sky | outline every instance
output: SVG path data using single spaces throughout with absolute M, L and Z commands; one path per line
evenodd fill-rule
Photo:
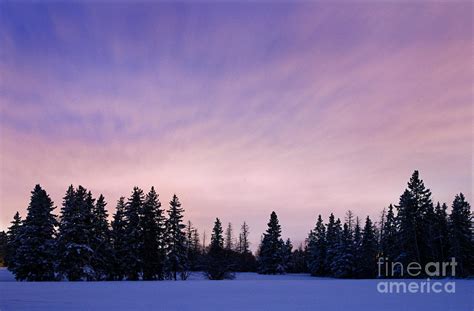
M 83 185 L 96 195 L 104 194 L 111 215 L 120 196 L 129 196 L 135 185 L 147 190 L 154 185 L 165 208 L 175 192 L 184 206 L 186 217 L 209 236 L 215 216 L 225 223 L 232 222 L 236 232 L 244 220 L 249 224 L 254 248 L 266 227 L 271 211 L 277 211 L 284 236 L 291 238 L 296 244 L 304 240 L 320 213 L 326 219 L 331 212 L 342 219 L 349 208 L 359 217 L 378 218 L 383 208 L 398 201 L 412 172 L 417 168 L 436 201 L 451 203 L 456 193 L 463 192 L 473 204 L 473 5 L 469 2 L 405 2 L 401 3 L 349 2 L 163 2 L 132 2 L 16 3 L 1 1 L 0 11 L 0 230 L 6 229 L 16 210 L 25 217 L 31 191 L 37 182 L 45 188 L 59 209 L 68 184 Z

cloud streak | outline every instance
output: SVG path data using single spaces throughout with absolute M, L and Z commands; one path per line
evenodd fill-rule
M 472 202 L 472 74 L 471 69 L 472 37 L 468 4 L 391 5 L 315 5 L 263 4 L 197 5 L 145 4 L 124 8 L 119 5 L 3 5 L 4 12 L 0 21 L 0 42 L 3 47 L 0 57 L 1 133 L 0 228 L 5 228 L 15 210 L 26 210 L 29 192 L 35 183 L 41 183 L 51 194 L 57 206 L 68 184 L 83 184 L 96 194 L 105 193 L 111 212 L 119 196 L 128 195 L 135 184 L 145 188 L 156 186 L 165 204 L 175 191 L 183 201 L 187 216 L 202 228 L 209 228 L 215 215 L 235 224 L 247 220 L 253 230 L 253 241 L 255 245 L 271 211 L 276 210 L 281 216 L 285 235 L 302 242 L 319 212 L 326 216 L 332 210 L 342 217 L 345 210 L 352 209 L 360 216 L 377 216 L 382 207 L 396 202 L 412 170 L 419 169 L 437 200 L 449 202 L 456 192 L 463 191 Z

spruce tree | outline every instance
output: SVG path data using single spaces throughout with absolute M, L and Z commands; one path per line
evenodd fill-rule
M 350 210 L 349 209 L 346 213 L 345 224 L 346 222 L 348 226 L 348 230 L 351 236 L 352 236 L 354 232 L 354 228 L 355 224 L 354 215 L 352 211 Z
M 161 205 L 154 187 L 153 186 L 146 196 L 143 206 L 143 215 L 141 221 L 141 227 L 143 231 L 143 246 L 142 250 L 143 270 L 143 279 L 145 280 L 164 279 L 164 262 L 165 258 L 164 249 L 164 218 L 162 209 L 160 209 Z
M 238 246 L 239 257 L 238 270 L 242 272 L 248 272 L 255 271 L 257 267 L 257 263 L 255 257 L 250 250 L 249 233 L 250 235 L 249 227 L 245 221 L 244 221 L 241 227 L 241 231 L 239 235 L 239 239 Z
M 338 278 L 347 278 L 352 277 L 354 262 L 354 254 L 352 249 L 353 245 L 353 239 L 351 231 L 349 227 L 348 223 L 345 223 L 342 230 L 341 237 L 338 243 L 336 250 L 336 254 L 332 263 L 331 268 L 334 276 Z
M 250 253 L 250 249 L 249 234 L 249 228 L 245 221 L 244 222 L 241 227 L 241 231 L 239 235 L 239 251 L 241 254 Z
M 396 219 L 397 228 L 396 245 L 396 250 L 398 250 L 396 261 L 402 263 L 404 268 L 411 262 L 416 262 L 420 263 L 420 256 L 419 239 L 417 235 L 416 217 L 415 214 L 413 199 L 409 191 L 405 190 L 401 197 L 397 207 L 398 211 Z M 403 271 L 398 271 L 399 275 L 405 272 Z
M 59 233 L 56 245 L 58 264 L 58 271 L 61 278 L 64 277 L 71 281 L 86 280 L 93 278 L 93 269 L 91 264 L 93 253 L 91 242 L 91 227 L 92 223 L 91 218 L 92 211 L 90 209 L 93 204 L 93 200 L 84 187 L 79 186 L 75 191 L 72 184 L 68 189 L 63 200 L 63 205 L 61 212 L 59 226 Z
M 336 252 L 335 251 L 337 244 L 337 238 L 335 220 L 333 213 L 331 213 L 329 217 L 329 220 L 326 226 L 326 237 L 327 249 L 326 260 L 325 264 L 328 268 L 328 272 L 332 271 L 331 270 L 330 267 Z
M 285 270 L 285 272 L 292 272 L 294 271 L 294 267 L 292 265 L 293 244 L 289 238 L 287 238 L 287 239 L 283 245 L 281 252 L 282 252 L 282 258 L 283 266 Z
M 219 219 L 220 218 L 216 218 L 211 236 L 211 240 L 210 247 L 212 248 L 219 249 L 223 249 L 224 247 L 224 242 L 222 225 Z
M 436 216 L 433 204 L 431 202 L 426 208 L 425 213 L 422 218 L 422 230 L 423 238 L 422 236 L 423 250 L 422 255 L 424 259 L 423 259 L 425 263 L 435 261 L 438 256 L 436 252 L 436 245 L 435 241 L 436 231 L 435 224 L 436 226 Z
M 415 170 L 408 184 L 408 188 L 410 195 L 410 201 L 412 205 L 407 207 L 413 210 L 412 211 L 414 219 L 414 226 L 416 241 L 416 245 L 418 249 L 419 257 L 419 261 L 422 265 L 433 260 L 430 242 L 430 227 L 433 219 L 431 194 L 430 190 L 426 188 L 423 181 L 419 177 L 419 173 Z
M 447 210 L 447 206 L 444 202 L 441 206 L 439 202 L 438 202 L 435 209 L 435 218 L 433 231 L 434 231 L 433 241 L 436 257 L 435 261 L 443 262 L 448 260 L 449 244 L 449 234 Z
M 334 276 L 335 272 L 333 269 L 335 261 L 337 256 L 340 243 L 342 230 L 341 226 L 341 222 L 339 218 L 335 221 L 334 215 L 331 213 L 327 227 L 326 242 L 327 240 L 327 249 L 326 264 L 330 271 L 330 276 Z
M 31 193 L 31 200 L 27 210 L 27 216 L 21 227 L 18 238 L 19 244 L 14 256 L 15 263 L 11 269 L 17 280 L 38 281 L 51 281 L 55 279 L 54 266 L 55 261 L 54 244 L 56 220 L 52 212 L 54 209 L 53 203 L 46 191 L 42 189 L 40 185 L 36 185 L 34 189 Z
M 382 241 L 384 238 L 384 231 L 383 229 L 385 225 L 386 220 L 386 216 L 387 212 L 385 208 L 383 208 L 381 214 L 379 223 L 379 227 L 378 227 L 375 225 L 376 234 L 379 247 L 379 253 L 382 253 Z
M 20 245 L 20 231 L 23 223 L 18 211 L 16 212 L 11 223 L 11 225 L 8 229 L 7 234 L 7 243 L 5 261 L 9 269 L 13 271 L 15 266 L 16 258 L 15 260 L 17 250 Z
M 197 228 L 193 228 L 192 232 L 191 243 L 191 248 L 195 254 L 199 255 L 201 254 L 201 250 L 200 237 Z
M 220 280 L 228 278 L 233 278 L 233 274 L 230 272 L 229 251 L 224 249 L 224 242 L 223 231 L 221 223 L 219 219 L 220 218 L 216 218 L 213 229 L 211 237 L 211 242 L 209 247 L 209 251 L 207 255 L 207 259 L 206 272 L 207 277 L 212 280 Z
M 141 227 L 141 222 L 140 217 L 143 208 L 144 196 L 143 190 L 137 187 L 134 187 L 132 194 L 125 207 L 124 215 L 126 224 L 125 229 L 126 255 L 124 259 L 125 263 L 125 272 L 127 280 L 138 280 L 142 272 L 143 264 L 142 260 L 143 244 L 143 231 Z
M 385 221 L 381 229 L 382 237 L 380 242 L 381 250 L 381 255 L 386 261 L 394 262 L 397 254 L 395 249 L 397 232 L 394 212 L 393 211 L 393 206 L 394 205 L 390 204 L 386 216 Z
M 187 255 L 189 263 L 189 267 L 191 271 L 196 271 L 199 267 L 201 256 L 201 248 L 198 230 L 194 228 L 191 221 L 188 221 L 186 228 L 186 235 Z
M 270 218 L 267 231 L 264 233 L 260 248 L 258 260 L 258 272 L 262 274 L 280 274 L 285 273 L 284 264 L 282 256 L 282 251 L 284 242 L 281 238 L 281 229 L 276 213 L 272 211 Z
M 378 250 L 377 240 L 374 227 L 369 217 L 367 216 L 362 236 L 361 251 L 361 277 L 366 278 L 373 278 L 376 276 L 377 268 L 377 248 Z
M 457 276 L 466 277 L 474 274 L 474 247 L 473 234 L 471 230 L 472 222 L 470 208 L 470 204 L 465 199 L 464 195 L 461 192 L 458 196 L 457 194 L 452 204 L 452 210 L 449 219 L 449 226 L 450 248 L 449 256 L 454 257 L 457 263 L 456 274 Z
M 178 198 L 175 194 L 170 202 L 170 206 L 168 210 L 168 218 L 166 222 L 166 252 L 167 258 L 166 269 L 168 274 L 168 278 L 175 280 L 178 280 L 178 274 L 183 279 L 187 278 L 188 263 L 186 241 L 186 236 L 184 230 L 185 226 L 182 221 L 184 209 L 182 209 Z
M 361 278 L 363 273 L 362 264 L 361 266 L 362 256 L 361 252 L 362 242 L 362 233 L 360 225 L 360 222 L 358 217 L 356 217 L 353 239 L 353 247 L 352 245 L 354 261 L 353 270 L 352 274 L 354 278 Z
M 94 279 L 97 280 L 112 279 L 113 272 L 112 271 L 112 265 L 113 259 L 112 255 L 111 232 L 109 228 L 108 215 L 106 208 L 106 204 L 104 196 L 101 194 L 93 207 L 92 214 L 92 225 L 91 246 L 93 250 L 93 255 L 91 260 L 91 264 L 94 271 Z
M 306 259 L 306 250 L 304 249 L 302 244 L 300 244 L 297 249 L 296 249 L 292 252 L 289 266 L 292 269 L 288 272 L 295 273 L 308 273 L 308 271 Z
M 326 264 L 327 247 L 326 236 L 326 228 L 323 222 L 321 215 L 319 215 L 314 230 L 311 231 L 308 238 L 307 256 L 308 268 L 309 272 L 314 276 L 323 276 L 327 274 L 328 270 Z
M 116 212 L 113 216 L 113 220 L 111 225 L 112 229 L 111 236 L 112 234 L 112 246 L 113 250 L 112 253 L 113 257 L 112 262 L 112 271 L 113 279 L 117 280 L 121 280 L 125 277 L 126 269 L 126 263 L 125 263 L 127 255 L 128 255 L 127 250 L 128 247 L 126 243 L 126 225 L 125 212 L 126 206 L 125 199 L 126 198 L 122 197 L 118 200 L 116 208 Z
M 232 225 L 229 221 L 225 234 L 225 244 L 224 246 L 226 250 L 233 250 L 234 246 L 233 237 L 233 230 Z

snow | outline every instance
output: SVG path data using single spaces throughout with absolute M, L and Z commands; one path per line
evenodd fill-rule
M 456 293 L 426 294 L 379 294 L 376 288 L 378 280 L 340 280 L 325 278 L 315 278 L 302 274 L 294 274 L 271 276 L 264 276 L 253 273 L 238 273 L 235 280 L 215 281 L 204 280 L 201 274 L 195 272 L 188 281 L 96 282 L 47 282 L 43 283 L 25 282 L 15 282 L 8 270 L 0 269 L 0 311 L 19 310 L 273 310 L 419 310 L 474 310 L 474 280 L 446 280 L 456 282 Z

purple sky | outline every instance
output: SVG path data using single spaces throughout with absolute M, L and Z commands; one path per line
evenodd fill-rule
M 357 215 L 378 217 L 382 207 L 397 202 L 413 170 L 418 169 L 437 201 L 451 203 L 455 193 L 463 192 L 472 204 L 473 104 L 473 62 L 472 3 L 449 3 L 355 4 L 306 3 L 158 4 L 70 4 L 1 3 L 0 8 L 0 230 L 6 228 L 16 210 L 25 215 L 31 189 L 39 182 L 59 207 L 68 184 L 82 184 L 96 195 L 104 193 L 111 214 L 120 195 L 128 196 L 135 184 L 147 190 L 154 184 L 165 207 L 175 191 L 180 198 L 188 218 L 202 230 L 209 231 L 216 216 L 236 227 L 245 220 L 250 224 L 252 241 L 256 244 L 273 209 L 279 215 L 284 237 L 290 237 L 297 243 L 305 238 L 320 212 L 325 218 L 332 211 L 341 218 L 349 208 Z

